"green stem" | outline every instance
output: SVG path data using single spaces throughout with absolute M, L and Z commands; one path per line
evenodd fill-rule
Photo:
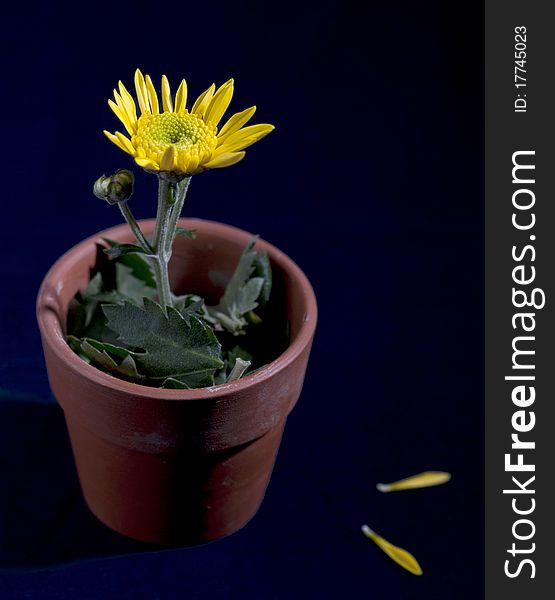
M 150 244 L 142 232 L 139 225 L 136 220 L 129 207 L 126 200 L 123 202 L 118 203 L 119 208 L 125 219 L 128 224 L 133 232 L 137 240 L 142 248 L 146 253 L 151 254 L 153 250 Z
M 159 177 L 158 207 L 155 227 L 153 239 L 153 247 L 152 258 L 159 299 L 160 303 L 164 308 L 173 305 L 168 273 L 168 265 L 171 253 L 166 252 L 168 236 L 170 232 L 170 220 L 174 206 L 171 184 L 166 178 Z
M 158 203 L 156 221 L 153 237 L 153 246 L 156 251 L 160 248 L 160 239 L 162 235 L 162 229 L 167 220 L 167 214 L 173 203 L 172 191 L 170 182 L 168 179 L 159 176 Z
M 168 255 L 171 256 L 173 242 L 175 238 L 178 220 L 181 214 L 191 179 L 191 176 L 187 176 L 177 184 L 177 197 L 174 206 L 173 206 L 169 223 L 169 230 L 165 250 Z
M 154 256 L 153 261 L 153 268 L 156 281 L 160 304 L 164 309 L 169 306 L 173 306 L 171 290 L 169 284 L 168 269 L 168 263 Z

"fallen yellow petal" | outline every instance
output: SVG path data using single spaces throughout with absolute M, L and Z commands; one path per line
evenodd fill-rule
M 386 484 L 380 483 L 377 484 L 377 489 L 382 492 L 387 492 L 421 488 L 435 486 L 443 484 L 447 482 L 451 479 L 451 474 L 447 472 L 435 471 L 427 471 L 398 481 Z
M 363 525 L 361 529 L 364 535 L 375 542 L 392 560 L 411 573 L 419 576 L 423 574 L 423 572 L 418 562 L 410 553 L 405 550 L 395 546 L 377 534 L 366 525 Z

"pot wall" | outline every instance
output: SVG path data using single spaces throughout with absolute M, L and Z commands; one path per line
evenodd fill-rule
M 300 395 L 316 322 L 316 304 L 312 288 L 299 268 L 276 248 L 260 240 L 257 244 L 269 253 L 277 285 L 284 288 L 292 339 L 286 351 L 270 364 L 237 382 L 198 390 L 161 390 L 119 380 L 83 362 L 68 346 L 64 338 L 67 305 L 76 292 L 86 286 L 95 257 L 95 243 L 102 237 L 131 242 L 132 234 L 124 224 L 89 238 L 65 254 L 47 274 L 38 295 L 37 312 L 50 383 L 55 396 L 64 410 L 82 488 L 89 507 L 108 526 L 133 538 L 165 545 L 191 544 L 212 540 L 234 532 L 252 518 L 261 503 L 271 472 L 287 416 Z M 197 230 L 197 240 L 177 238 L 170 270 L 173 289 L 191 291 L 218 298 L 251 234 L 235 228 L 202 220 L 181 220 L 181 226 Z M 147 235 L 153 228 L 154 220 L 140 222 Z

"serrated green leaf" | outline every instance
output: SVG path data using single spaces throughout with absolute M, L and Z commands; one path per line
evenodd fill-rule
M 176 227 L 176 235 L 178 235 L 191 239 L 196 239 L 196 230 L 189 229 L 180 227 Z
M 156 289 L 156 282 L 151 268 L 147 261 L 137 254 L 128 254 L 123 256 L 122 256 L 117 259 L 118 263 L 130 268 L 133 276 L 144 283 L 149 287 Z
M 267 258 L 262 258 L 253 250 L 257 237 L 255 237 L 247 245 L 241 256 L 233 275 L 218 305 L 207 308 L 211 320 L 216 323 L 222 328 L 236 335 L 244 334 L 243 328 L 249 323 L 244 317 L 258 306 L 258 300 L 261 296 L 268 297 L 271 286 L 271 272 Z M 258 270 L 262 276 L 252 276 Z
M 186 320 L 174 307 L 168 307 L 166 313 L 159 304 L 145 298 L 143 308 L 139 307 L 129 302 L 119 305 L 104 305 L 103 309 L 108 321 L 108 326 L 117 333 L 119 341 L 136 350 L 130 352 L 137 363 L 139 370 L 150 378 L 164 381 L 168 378 L 173 378 L 191 387 L 203 387 L 213 385 L 214 373 L 224 365 L 220 358 L 221 347 L 211 327 L 193 314 Z
M 176 297 L 174 297 L 173 307 L 184 316 L 188 314 L 197 314 L 197 316 L 204 316 L 204 300 L 200 296 L 193 294 L 188 294 Z
M 144 298 L 154 299 L 157 293 L 156 289 L 151 287 L 141 280 L 133 276 L 132 269 L 124 264 L 118 263 L 116 266 L 116 277 L 118 293 L 124 297 L 130 299 L 138 305 L 142 306 Z
M 105 318 L 103 314 L 99 309 L 102 302 L 106 302 L 115 303 L 124 300 L 116 290 L 107 291 L 104 282 L 102 272 L 97 272 L 90 281 L 86 289 L 71 300 L 68 307 L 67 324 L 67 331 L 69 335 L 73 335 L 80 338 L 85 337 L 91 337 L 105 341 L 109 341 L 109 332 L 105 332 Z
M 232 310 L 237 316 L 241 316 L 253 310 L 258 306 L 257 299 L 261 292 L 264 282 L 263 278 L 255 277 L 249 280 L 242 288 L 238 290 L 236 300 Z
M 226 287 L 224 294 L 220 300 L 219 305 L 221 312 L 228 312 L 233 305 L 240 290 L 246 283 L 250 277 L 254 269 L 254 261 L 257 253 L 253 250 L 257 237 L 254 237 L 246 246 L 241 256 L 231 279 Z

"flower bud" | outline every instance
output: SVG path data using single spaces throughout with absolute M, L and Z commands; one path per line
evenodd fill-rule
M 119 169 L 113 176 L 102 176 L 94 183 L 93 190 L 94 195 L 100 199 L 104 200 L 110 204 L 115 204 L 126 201 L 130 198 L 133 192 L 134 176 L 132 172 L 124 169 Z

